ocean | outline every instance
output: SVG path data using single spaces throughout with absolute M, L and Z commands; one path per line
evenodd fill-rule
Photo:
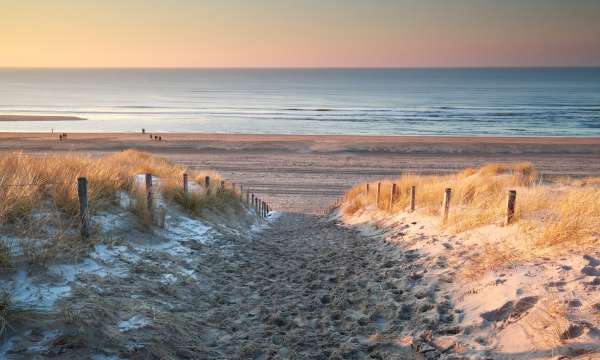
M 136 132 L 143 128 L 150 132 L 197 132 L 220 133 L 398 135 L 600 136 L 600 68 L 542 69 L 171 69 L 0 69 L 0 114 L 43 115 L 64 115 L 84 117 L 87 121 L 20 122 L 0 121 L 0 131 L 38 132 L 52 130 L 70 132 Z

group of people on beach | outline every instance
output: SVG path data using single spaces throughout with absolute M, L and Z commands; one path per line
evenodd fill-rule
M 162 141 L 162 136 L 155 135 L 151 134 L 149 134 L 151 140 L 160 141 Z M 62 141 L 67 139 L 67 133 L 63 133 L 59 134 L 59 141 Z M 146 132 L 144 128 L 142 128 L 142 134 L 145 134 Z M 52 135 L 54 135 L 54 129 L 52 129 Z
M 67 139 L 67 133 L 63 133 L 59 134 L 59 141 L 62 141 Z M 54 130 L 52 127 L 51 133 L 52 137 L 54 134 Z
M 162 141 L 162 136 L 155 135 L 151 134 L 149 134 L 150 139 L 153 140 L 158 141 Z M 146 133 L 145 128 L 142 128 L 142 134 L 144 134 Z

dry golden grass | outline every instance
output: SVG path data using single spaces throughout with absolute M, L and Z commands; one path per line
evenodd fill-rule
M 55 208 L 69 215 L 76 215 L 78 210 L 77 187 L 76 177 L 85 176 L 88 180 L 88 195 L 90 210 L 93 211 L 113 200 L 117 192 L 131 189 L 136 174 L 147 172 L 160 176 L 176 176 L 183 173 L 183 168 L 164 159 L 132 150 L 100 158 L 78 155 L 62 155 L 32 156 L 19 153 L 4 154 L 0 159 L 0 224 L 29 214 L 35 209 L 41 207 L 44 201 L 50 201 Z
M 121 197 L 127 194 L 129 199 L 129 207 L 143 229 L 149 230 L 154 226 L 164 226 L 166 212 L 163 205 L 177 204 L 194 216 L 201 216 L 204 209 L 241 208 L 242 204 L 240 197 L 230 189 L 220 189 L 221 177 L 213 172 L 188 172 L 190 193 L 183 193 L 183 175 L 186 169 L 165 159 L 137 151 L 129 150 L 102 157 L 93 157 L 81 155 L 65 155 L 33 156 L 20 153 L 8 153 L 0 157 L 0 231 L 9 232 L 19 238 L 18 245 L 22 250 L 23 260 L 30 266 L 44 267 L 55 257 L 68 255 L 77 256 L 101 234 L 93 234 L 92 239 L 84 243 L 80 241 L 79 228 L 79 205 L 77 191 L 77 177 L 87 176 L 89 208 L 92 217 L 98 210 L 107 210 L 116 205 Z M 0 242 L 0 273 L 13 271 L 14 263 L 10 249 L 6 244 Z M 153 211 L 153 217 L 147 206 L 144 173 L 150 173 L 155 177 Z M 203 186 L 206 175 L 211 176 L 211 187 L 209 192 Z M 194 179 L 202 180 L 195 184 Z
M 116 201 L 116 197 L 119 192 L 126 191 L 132 195 L 134 211 L 144 223 L 148 223 L 143 179 L 136 179 L 140 174 L 149 173 L 161 179 L 159 187 L 155 192 L 160 192 L 166 201 L 178 203 L 197 215 L 205 207 L 221 207 L 227 204 L 239 204 L 231 189 L 220 190 L 221 177 L 213 172 L 189 172 L 190 188 L 195 178 L 202 190 L 184 194 L 182 180 L 186 169 L 165 159 L 134 150 L 129 150 L 103 157 L 93 157 L 81 155 L 59 155 L 33 156 L 20 153 L 7 153 L 0 157 L 0 224 L 17 221 L 31 215 L 36 209 L 47 208 L 60 211 L 70 218 L 78 215 L 77 178 L 81 176 L 87 177 L 89 206 L 92 213 Z M 206 175 L 211 176 L 211 185 L 208 191 L 203 186 Z M 142 180 L 140 186 L 134 186 L 138 180 Z
M 600 190 L 598 178 L 590 178 L 574 181 L 563 180 L 559 183 L 541 183 L 538 173 L 528 162 L 515 164 L 490 164 L 477 169 L 467 169 L 456 174 L 441 176 L 426 176 L 404 175 L 394 181 L 386 180 L 382 181 L 380 203 L 376 204 L 377 183 L 369 183 L 370 191 L 366 194 L 366 184 L 361 184 L 348 191 L 341 209 L 345 215 L 351 215 L 361 209 L 377 207 L 381 210 L 393 213 L 407 211 L 410 203 L 411 186 L 416 186 L 416 207 L 418 212 L 435 216 L 439 215 L 445 188 L 452 188 L 451 210 L 447 222 L 441 226 L 448 230 L 459 233 L 486 225 L 503 225 L 506 215 L 508 190 L 517 190 L 517 200 L 515 220 L 528 242 L 529 250 L 561 249 L 566 245 L 572 247 L 596 244 L 600 235 Z M 506 253 L 496 253 L 493 259 L 488 259 L 493 263 L 502 262 L 515 256 L 508 249 Z M 393 182 L 397 187 L 393 203 L 390 207 L 390 193 Z

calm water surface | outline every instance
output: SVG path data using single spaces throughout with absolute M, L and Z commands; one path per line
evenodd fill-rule
M 119 132 L 138 131 L 143 127 L 149 131 L 182 132 L 313 134 L 428 135 L 509 135 L 600 136 L 600 69 L 442 69 L 266 70 L 26 70 L 0 69 L 0 114 L 75 115 L 89 120 L 73 122 L 0 122 L 0 131 L 48 131 L 52 128 L 69 132 Z

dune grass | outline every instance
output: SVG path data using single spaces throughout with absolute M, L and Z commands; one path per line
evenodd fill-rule
M 205 209 L 221 210 L 227 208 L 240 209 L 243 205 L 240 196 L 231 187 L 221 188 L 221 178 L 216 172 L 188 172 L 183 166 L 150 154 L 131 150 L 100 157 L 81 155 L 54 155 L 34 156 L 21 153 L 7 153 L 0 155 L 0 231 L 16 235 L 24 259 L 29 265 L 44 266 L 54 253 L 64 253 L 65 249 L 58 249 L 64 244 L 74 244 L 69 247 L 79 254 L 76 244 L 81 247 L 87 246 L 79 240 L 79 203 L 77 191 L 77 178 L 83 176 L 88 178 L 88 202 L 93 224 L 93 215 L 99 211 L 112 209 L 125 195 L 129 200 L 129 208 L 136 217 L 142 228 L 150 230 L 153 226 L 163 226 L 166 215 L 165 208 L 176 204 L 194 216 L 201 216 Z M 0 246 L 0 272 L 10 272 L 14 266 L 9 246 L 3 242 Z M 145 183 L 145 173 L 153 174 L 153 213 L 148 210 Z M 189 193 L 183 192 L 183 175 L 187 171 L 189 180 Z M 208 190 L 203 186 L 205 176 L 211 176 L 211 185 Z
M 184 167 L 162 158 L 134 150 L 121 152 L 101 157 L 81 155 L 53 155 L 35 156 L 22 153 L 5 153 L 0 156 L 0 234 L 10 236 L 10 241 L 0 237 L 0 273 L 8 273 L 25 264 L 29 269 L 37 267 L 46 267 L 50 261 L 58 257 L 73 259 L 87 252 L 101 234 L 95 234 L 87 241 L 81 241 L 78 229 L 80 225 L 77 186 L 77 178 L 83 176 L 88 179 L 88 200 L 92 221 L 95 213 L 105 210 L 110 211 L 123 200 L 127 200 L 130 209 L 144 229 L 164 225 L 165 209 L 172 205 L 177 206 L 195 216 L 201 216 L 204 210 L 242 209 L 243 204 L 239 193 L 229 185 L 221 186 L 222 178 L 215 171 L 191 172 Z M 0 292 L 0 338 L 15 324 L 28 320 L 37 319 L 42 312 L 20 307 L 12 301 L 9 292 Z M 148 209 L 145 178 L 146 172 L 153 175 L 153 217 Z M 189 180 L 189 192 L 183 192 L 183 174 L 187 172 Z M 204 178 L 209 175 L 212 183 L 208 189 L 204 185 Z M 19 247 L 18 258 L 13 258 L 13 247 Z
M 366 193 L 366 184 L 360 184 L 351 189 L 345 196 L 341 211 L 346 215 L 351 215 L 362 209 L 379 209 L 393 214 L 409 210 L 411 186 L 416 186 L 416 211 L 431 216 L 439 216 L 445 188 L 452 188 L 451 210 L 448 220 L 439 226 L 449 231 L 459 233 L 489 225 L 504 225 L 507 208 L 507 195 L 509 190 L 517 190 L 517 204 L 514 222 L 530 246 L 536 249 L 560 249 L 567 246 L 572 248 L 597 244 L 600 234 L 600 178 L 572 179 L 562 179 L 558 182 L 542 183 L 537 170 L 529 163 L 489 164 L 477 169 L 466 169 L 456 174 L 441 176 L 427 176 L 405 175 L 393 181 L 387 180 L 382 181 L 380 203 L 376 204 L 377 183 L 369 183 L 370 192 Z M 390 192 L 393 182 L 397 187 L 393 203 L 390 203 Z M 504 261 L 505 253 L 497 261 Z
M 4 154 L 0 159 L 0 224 L 12 221 L 30 214 L 36 209 L 48 204 L 68 215 L 76 215 L 78 211 L 77 187 L 76 178 L 84 175 L 88 180 L 88 194 L 90 210 L 94 211 L 112 202 L 119 191 L 131 190 L 135 174 L 150 172 L 158 176 L 176 176 L 183 172 L 183 168 L 160 158 L 145 153 L 129 150 L 100 158 L 80 155 L 59 155 L 33 156 L 20 153 Z
M 133 208 L 143 221 L 148 215 L 144 210 L 146 206 L 145 187 L 141 174 L 150 173 L 161 181 L 154 191 L 161 194 L 166 202 L 175 202 L 196 215 L 200 214 L 202 209 L 209 207 L 223 207 L 228 204 L 240 204 L 231 188 L 220 189 L 221 177 L 214 172 L 189 172 L 190 183 L 197 179 L 198 184 L 193 192 L 185 194 L 183 190 L 182 177 L 186 171 L 184 167 L 159 157 L 133 150 L 128 150 L 103 157 L 94 157 L 82 155 L 59 155 L 33 156 L 20 153 L 5 153 L 0 159 L 0 224 L 17 221 L 31 215 L 37 209 L 46 207 L 58 210 L 68 217 L 76 217 L 79 209 L 76 178 L 80 176 L 87 176 L 89 206 L 92 213 L 116 201 L 118 192 L 129 192 L 134 200 Z M 211 177 L 210 189 L 203 189 L 205 175 Z

